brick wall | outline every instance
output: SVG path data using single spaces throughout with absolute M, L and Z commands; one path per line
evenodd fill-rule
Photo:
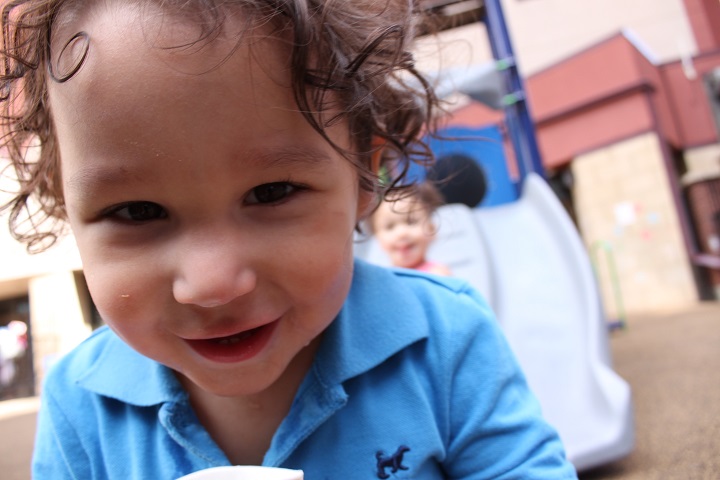
M 599 253 L 598 246 L 603 246 L 602 255 L 598 255 L 597 270 L 605 307 L 610 317 L 616 311 L 618 302 L 609 265 L 612 260 L 617 271 L 617 280 L 622 304 L 628 313 L 642 313 L 674 310 L 696 303 L 696 290 L 665 168 L 658 138 L 655 133 L 647 133 L 577 157 L 571 163 L 574 180 L 573 194 L 578 221 L 583 239 L 590 252 Z

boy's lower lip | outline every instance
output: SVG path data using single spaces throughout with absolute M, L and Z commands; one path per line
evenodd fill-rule
M 277 320 L 271 323 L 263 325 L 254 329 L 225 337 L 220 338 L 197 340 L 185 340 L 188 345 L 197 353 L 201 356 L 213 362 L 226 363 L 233 363 L 245 361 L 250 359 L 257 355 L 266 346 L 274 331 L 279 322 Z

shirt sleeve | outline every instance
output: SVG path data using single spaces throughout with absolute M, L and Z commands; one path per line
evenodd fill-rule
M 454 322 L 469 322 L 478 326 L 468 335 L 456 336 L 456 347 L 462 353 L 455 358 L 453 366 L 450 401 L 450 433 L 448 441 L 448 455 L 443 466 L 451 479 L 495 479 L 499 480 L 522 479 L 577 479 L 577 474 L 571 463 L 566 459 L 564 449 L 557 433 L 542 417 L 539 403 L 529 388 L 524 375 L 499 326 L 479 294 L 469 290 L 465 299 L 460 300 L 469 307 L 460 315 L 454 315 Z M 482 317 L 480 323 L 472 319 L 474 315 Z

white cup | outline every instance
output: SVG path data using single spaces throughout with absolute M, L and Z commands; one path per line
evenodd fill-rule
M 303 480 L 303 471 L 280 468 L 259 466 L 225 466 L 223 467 L 215 467 L 195 472 L 182 477 L 176 480 Z

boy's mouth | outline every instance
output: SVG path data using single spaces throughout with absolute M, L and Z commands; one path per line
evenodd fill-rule
M 266 346 L 274 331 L 278 321 L 228 336 L 214 338 L 194 340 L 185 340 L 194 351 L 203 357 L 214 362 L 227 363 L 241 362 L 249 359 L 255 356 Z
M 254 336 L 258 329 L 263 327 L 258 327 L 258 328 L 225 337 L 213 339 L 205 340 L 207 341 L 219 344 L 220 345 L 230 345 L 238 343 L 248 339 Z

